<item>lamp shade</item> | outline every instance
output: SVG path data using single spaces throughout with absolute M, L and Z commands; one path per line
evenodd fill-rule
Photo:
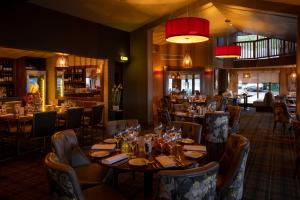
M 241 47 L 236 45 L 232 45 L 230 46 L 217 46 L 215 49 L 215 56 L 218 58 L 237 58 L 241 56 Z
M 183 17 L 181 18 L 175 18 L 167 21 L 166 25 L 165 26 L 165 33 L 166 39 L 168 42 L 177 43 L 197 43 L 207 41 L 209 38 L 209 21 L 205 19 L 194 17 Z

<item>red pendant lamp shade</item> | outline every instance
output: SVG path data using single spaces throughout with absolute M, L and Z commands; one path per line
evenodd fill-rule
M 237 58 L 241 56 L 241 47 L 236 45 L 232 45 L 230 46 L 217 46 L 215 49 L 215 56 L 218 58 Z
M 207 41 L 209 38 L 209 21 L 205 19 L 194 17 L 183 17 L 181 18 L 177 18 L 169 20 L 167 22 L 165 26 L 165 33 L 166 39 L 168 42 L 177 43 L 197 43 Z

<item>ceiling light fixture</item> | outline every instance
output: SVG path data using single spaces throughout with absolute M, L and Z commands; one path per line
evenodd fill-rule
M 183 57 L 183 67 L 187 68 L 191 68 L 192 66 L 192 59 L 188 50 L 187 49 Z
M 227 29 L 227 44 L 224 46 L 216 46 L 215 51 L 215 57 L 220 58 L 239 58 L 241 55 L 241 47 L 237 45 L 228 45 L 228 40 L 229 36 L 228 31 Z M 225 22 L 226 23 L 230 25 L 232 25 L 230 20 L 226 19 Z
M 166 39 L 168 42 L 175 43 L 196 43 L 203 42 L 209 40 L 209 21 L 205 19 L 194 17 L 183 17 L 181 18 L 177 18 L 169 20 L 167 22 L 165 26 L 165 33 Z
M 63 54 L 59 56 L 56 63 L 56 67 L 63 68 L 68 67 L 69 63 L 68 61 L 68 57 Z

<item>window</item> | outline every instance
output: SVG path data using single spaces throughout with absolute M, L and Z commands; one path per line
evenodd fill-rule
M 248 102 L 251 103 L 256 100 L 259 99 L 263 100 L 266 92 L 270 91 L 272 92 L 274 96 L 279 95 L 279 71 L 246 71 L 241 71 L 239 72 L 238 73 L 238 93 L 241 94 L 247 91 L 249 95 L 251 95 L 252 96 L 248 98 Z

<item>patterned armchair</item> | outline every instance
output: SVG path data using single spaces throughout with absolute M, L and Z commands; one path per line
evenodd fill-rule
M 44 162 L 48 173 L 50 187 L 53 195 L 53 199 L 66 200 L 93 200 L 100 199 L 120 200 L 124 198 L 115 191 L 109 187 L 104 185 L 100 186 L 93 187 L 82 191 L 79 184 L 76 174 L 73 168 L 70 166 L 61 162 L 58 158 L 55 153 L 51 152 L 46 155 Z
M 222 155 L 224 151 L 225 144 L 227 140 L 228 134 L 229 113 L 224 112 L 220 113 L 221 112 L 214 112 L 212 113 L 207 113 L 205 114 L 204 123 L 204 132 L 205 142 L 207 147 L 208 157 L 210 161 L 218 161 Z
M 285 103 L 281 102 L 275 102 L 274 105 L 274 109 L 273 107 L 274 113 L 274 122 L 273 131 L 274 133 L 277 123 L 282 123 L 282 132 L 285 132 L 286 128 L 286 125 L 289 125 L 291 122 L 292 117 L 289 113 L 287 109 L 287 107 Z
M 228 109 L 229 114 L 230 112 L 229 125 L 229 131 L 228 129 L 229 134 L 237 133 L 239 132 L 239 128 L 240 118 L 241 110 L 240 106 L 229 106 L 227 107 Z
M 169 125 L 171 122 L 171 118 L 170 114 L 168 110 L 159 110 L 161 109 L 157 110 L 158 118 L 158 122 L 160 122 L 164 124 L 165 125 Z
M 220 169 L 217 178 L 217 190 L 219 199 L 226 200 L 238 200 L 242 199 L 243 194 L 243 190 L 244 176 L 247 159 L 250 148 L 250 144 L 248 139 L 240 135 L 235 134 L 229 136 L 227 142 L 224 153 L 219 163 L 220 165 Z
M 183 170 L 166 170 L 159 173 L 160 180 L 158 186 L 158 192 L 156 196 L 156 200 L 214 200 L 216 197 L 216 178 L 218 171 L 220 165 L 216 162 L 212 162 L 200 167 Z
M 110 136 L 109 137 L 113 136 L 121 131 L 123 131 L 127 128 L 130 127 L 139 125 L 138 124 L 138 120 L 136 119 L 128 119 L 124 120 L 120 120 L 108 121 L 106 129 L 106 136 Z
M 200 144 L 201 142 L 202 125 L 201 125 L 197 123 L 188 122 L 178 121 L 173 121 L 172 120 L 171 125 L 176 127 L 177 128 L 181 128 L 183 136 L 183 138 L 189 138 L 193 139 L 196 143 Z
M 102 167 L 96 163 L 91 163 L 90 161 L 82 151 L 79 146 L 76 135 L 74 131 L 70 129 L 61 131 L 54 134 L 51 139 L 52 143 L 53 151 L 56 153 L 57 157 L 61 163 L 68 165 L 73 168 L 79 180 L 81 187 L 86 188 L 96 185 L 101 184 L 104 179 L 107 175 L 107 169 Z

